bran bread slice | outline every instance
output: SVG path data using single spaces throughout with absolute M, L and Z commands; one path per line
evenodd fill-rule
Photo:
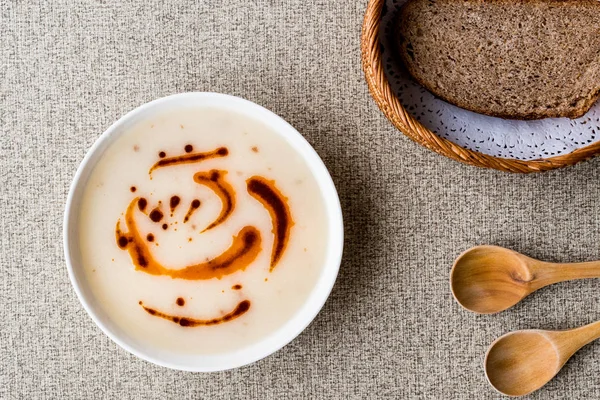
M 402 7 L 396 27 L 399 54 L 406 67 L 415 80 L 439 97 L 460 107 L 488 115 L 516 119 L 537 119 L 549 117 L 562 117 L 577 118 L 586 113 L 600 96 L 600 0 L 410 0 Z

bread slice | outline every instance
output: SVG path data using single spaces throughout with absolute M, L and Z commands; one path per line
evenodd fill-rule
M 409 0 L 402 8 L 396 28 L 400 55 L 409 72 L 417 81 L 439 97 L 462 108 L 489 115 L 517 119 L 537 119 L 549 117 L 579 117 L 586 113 L 600 96 L 600 0 Z

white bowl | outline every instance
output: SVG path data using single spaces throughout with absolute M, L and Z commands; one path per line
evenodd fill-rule
M 343 225 L 341 209 L 338 196 L 332 180 L 324 164 L 312 147 L 294 128 L 277 115 L 254 103 L 237 97 L 222 94 L 197 92 L 173 95 L 147 103 L 126 114 L 103 133 L 88 152 L 79 166 L 69 191 L 64 218 L 64 249 L 69 276 L 80 301 L 94 322 L 118 345 L 140 358 L 165 367 L 182 370 L 204 372 L 224 370 L 239 367 L 256 361 L 273 353 L 291 341 L 304 330 L 320 311 L 331 291 L 338 273 L 343 247 Z M 192 106 L 209 106 L 244 114 L 261 121 L 290 143 L 306 161 L 322 192 L 328 217 L 329 243 L 322 271 L 315 286 L 300 310 L 280 328 L 253 345 L 228 353 L 213 355 L 183 355 L 169 352 L 140 343 L 124 333 L 100 307 L 87 283 L 81 264 L 78 243 L 78 214 L 83 192 L 92 170 L 107 148 L 124 132 L 133 125 L 157 113 Z

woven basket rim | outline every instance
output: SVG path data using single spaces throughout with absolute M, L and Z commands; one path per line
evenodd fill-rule
M 585 147 L 577 149 L 570 153 L 554 157 L 534 160 L 522 160 L 501 158 L 466 149 L 438 136 L 419 122 L 410 114 L 404 108 L 392 90 L 384 71 L 382 56 L 379 38 L 381 15 L 385 0 L 369 0 L 363 22 L 361 40 L 362 65 L 369 90 L 377 105 L 394 126 L 411 139 L 421 145 L 437 153 L 466 164 L 486 168 L 490 168 L 508 172 L 525 173 L 546 171 L 573 165 L 590 158 L 600 153 L 600 141 Z

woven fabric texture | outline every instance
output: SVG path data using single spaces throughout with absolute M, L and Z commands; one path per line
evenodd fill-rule
M 600 319 L 597 280 L 562 283 L 536 293 L 511 310 L 495 316 L 476 316 L 461 309 L 452 299 L 447 279 L 454 257 L 470 246 L 484 243 L 502 245 L 550 261 L 600 260 L 600 159 L 554 172 L 522 176 L 464 166 L 420 147 L 395 130 L 371 100 L 360 66 L 360 29 L 366 2 L 333 0 L 148 1 L 56 0 L 43 2 L 10 0 L 0 3 L 0 396 L 4 399 L 222 399 L 239 398 L 274 399 L 488 399 L 500 397 L 488 386 L 481 367 L 485 350 L 495 338 L 511 330 L 527 328 L 565 329 Z M 338 280 L 322 312 L 296 340 L 272 356 L 242 369 L 212 374 L 194 374 L 168 370 L 145 362 L 120 349 L 95 326 L 79 303 L 68 279 L 62 247 L 62 215 L 70 182 L 87 149 L 112 122 L 136 106 L 159 97 L 185 91 L 215 91 L 241 96 L 267 107 L 295 126 L 313 145 L 329 168 L 339 191 L 345 219 L 345 252 Z M 600 344 L 591 344 L 580 351 L 552 382 L 531 399 L 600 398 Z

